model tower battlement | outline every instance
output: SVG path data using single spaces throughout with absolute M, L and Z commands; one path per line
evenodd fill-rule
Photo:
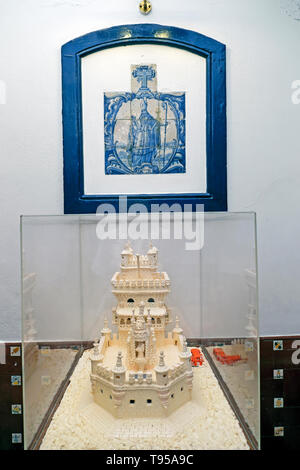
M 92 389 L 95 401 L 117 417 L 159 417 L 168 415 L 191 398 L 193 374 L 190 359 L 191 355 L 187 348 L 186 340 L 177 318 L 174 330 L 166 334 L 166 327 L 171 321 L 171 313 L 164 300 L 170 291 L 170 280 L 166 272 L 158 272 L 158 250 L 151 245 L 146 255 L 135 254 L 128 242 L 121 254 L 121 270 L 112 276 L 112 291 L 117 300 L 117 305 L 112 312 L 112 323 L 117 326 L 118 334 L 112 334 L 106 319 L 102 330 L 100 340 L 95 342 L 91 358 L 91 377 Z

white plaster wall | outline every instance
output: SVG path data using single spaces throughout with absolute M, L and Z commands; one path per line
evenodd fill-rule
M 261 335 L 300 334 L 300 290 L 298 286 L 300 258 L 299 249 L 300 222 L 298 205 L 300 193 L 300 105 L 291 103 L 292 82 L 300 78 L 300 19 L 299 0 L 191 0 L 184 2 L 177 0 L 153 0 L 153 12 L 146 18 L 137 11 L 138 0 L 109 1 L 97 0 L 0 0 L 0 143 L 1 159 L 0 182 L 0 338 L 9 340 L 20 338 L 19 214 L 59 214 L 63 212 L 63 203 L 60 46 L 69 40 L 91 31 L 117 24 L 151 22 L 177 26 L 195 30 L 227 44 L 228 150 L 228 194 L 229 210 L 236 211 L 252 210 L 258 213 L 258 239 Z

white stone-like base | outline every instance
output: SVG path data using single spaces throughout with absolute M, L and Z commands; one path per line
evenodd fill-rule
M 41 449 L 107 449 L 111 450 L 132 449 L 231 449 L 249 449 L 245 436 L 221 389 L 209 365 L 205 361 L 203 365 L 193 369 L 194 373 L 192 400 L 181 407 L 166 418 L 155 418 L 117 419 L 93 402 L 89 376 L 89 351 L 86 351 L 81 358 L 71 378 L 71 382 L 54 416 L 41 445 Z

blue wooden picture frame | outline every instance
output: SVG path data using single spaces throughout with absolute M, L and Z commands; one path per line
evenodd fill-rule
M 203 204 L 206 211 L 227 211 L 226 131 L 226 49 L 224 44 L 196 32 L 180 28 L 153 24 L 137 24 L 117 26 L 89 33 L 62 45 L 62 81 L 64 180 L 64 213 L 95 213 L 99 205 L 103 203 L 110 203 L 119 211 L 119 195 L 104 195 L 100 194 L 84 195 L 84 181 L 82 129 L 81 66 L 81 58 L 87 55 L 108 48 L 138 44 L 156 44 L 180 48 L 201 56 L 206 59 L 207 66 L 206 101 L 207 113 L 206 117 L 207 149 L 207 192 L 198 194 L 193 193 L 161 194 L 132 194 L 127 196 L 128 205 L 142 203 L 150 210 L 152 204 L 170 204 L 179 203 L 183 208 L 185 204 L 190 204 L 195 211 L 197 204 Z

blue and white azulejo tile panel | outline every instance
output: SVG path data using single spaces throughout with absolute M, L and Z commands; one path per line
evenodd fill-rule
M 105 151 L 105 175 L 134 175 L 178 173 L 185 173 L 186 169 L 185 136 L 185 92 L 174 92 L 162 93 L 157 90 L 157 68 L 155 64 L 131 65 L 131 92 L 104 92 L 104 129 Z

